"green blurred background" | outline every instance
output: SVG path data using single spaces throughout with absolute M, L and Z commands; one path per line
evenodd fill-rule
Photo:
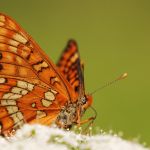
M 128 139 L 136 137 L 140 137 L 140 141 L 150 144 L 150 121 L 149 117 L 150 111 L 150 49 L 150 0 L 74 0 L 64 0 L 60 1 L 56 0 L 45 0 L 41 1 L 33 0 L 12 0 L 14 1 L 6 0 L 1 0 L 0 5 L 0 11 L 13 17 L 31 35 L 54 61 L 56 61 L 69 38 L 75 38 L 78 42 L 81 56 L 85 64 L 85 77 L 86 91 L 91 92 L 102 85 L 106 82 L 114 79 L 124 72 L 128 72 L 128 78 L 116 84 L 98 92 L 94 96 L 94 106 L 98 113 L 98 115 L 95 126 L 98 126 L 106 131 L 111 129 L 116 132 L 123 131 L 125 137 Z

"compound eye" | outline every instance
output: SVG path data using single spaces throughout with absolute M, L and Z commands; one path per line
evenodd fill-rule
M 87 100 L 84 96 L 81 100 L 82 104 L 86 104 Z

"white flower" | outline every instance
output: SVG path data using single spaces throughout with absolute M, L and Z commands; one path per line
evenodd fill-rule
M 77 134 L 71 131 L 66 131 L 59 129 L 55 127 L 48 127 L 40 125 L 24 125 L 21 129 L 17 131 L 16 135 L 8 139 L 7 139 L 0 137 L 0 150 L 68 150 L 72 149 L 85 150 L 89 149 L 90 150 L 147 150 L 149 149 L 143 147 L 142 145 L 132 142 L 121 139 L 120 137 L 107 134 L 102 134 L 90 136 L 80 135 L 82 134 Z

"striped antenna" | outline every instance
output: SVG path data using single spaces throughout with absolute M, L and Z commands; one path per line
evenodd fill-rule
M 109 82 L 102 86 L 103 87 L 98 88 L 89 95 L 92 95 L 96 93 L 96 92 L 102 89 L 115 83 L 118 81 L 119 81 L 126 78 L 128 75 L 127 73 L 123 73 L 123 74 L 114 80 Z

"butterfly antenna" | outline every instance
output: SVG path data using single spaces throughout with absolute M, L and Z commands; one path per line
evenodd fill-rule
M 96 90 L 91 93 L 91 95 L 95 94 L 96 92 L 102 89 L 115 83 L 118 81 L 119 81 L 126 78 L 128 75 L 127 73 L 123 73 L 123 74 L 114 80 L 107 83 L 101 87 L 96 89 Z

